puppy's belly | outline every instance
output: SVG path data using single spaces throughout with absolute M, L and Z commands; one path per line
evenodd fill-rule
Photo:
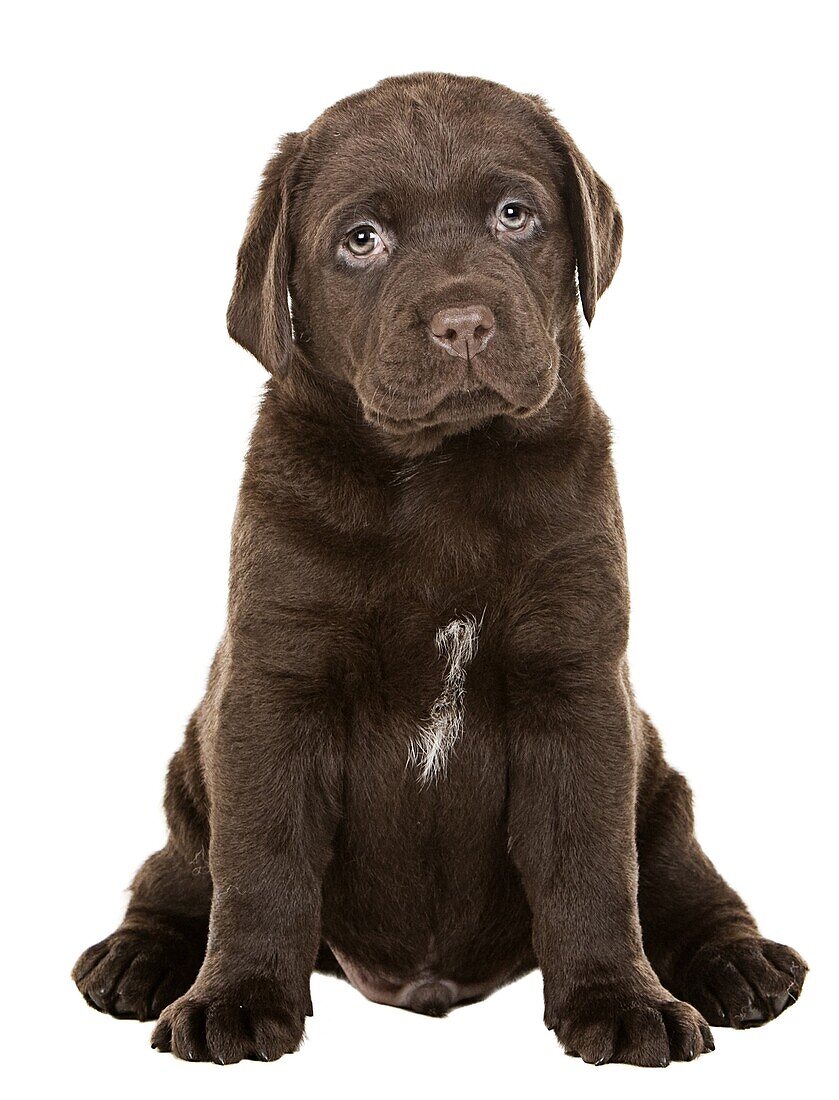
M 323 935 L 350 983 L 369 1000 L 430 1015 L 442 1015 L 455 1005 L 485 997 L 533 966 L 530 914 L 520 881 L 508 855 L 505 815 L 506 770 L 501 756 L 464 738 L 443 776 L 431 785 L 420 782 L 405 766 L 403 753 L 395 749 L 389 773 L 384 778 L 380 759 L 375 782 L 371 784 L 372 765 L 366 760 L 349 772 L 345 800 L 345 819 L 324 884 L 322 916 Z
M 484 998 L 504 983 L 504 979 L 493 979 L 470 984 L 464 984 L 439 975 L 428 969 L 424 969 L 411 979 L 400 978 L 371 970 L 355 962 L 344 953 L 332 946 L 332 950 L 349 982 L 368 999 L 376 1003 L 397 1007 L 433 1016 L 443 1015 L 455 1005 Z
M 532 945 L 529 909 L 509 854 L 506 818 L 507 762 L 502 709 L 494 679 L 471 665 L 457 736 L 440 756 L 427 753 L 418 760 L 410 751 L 429 709 L 432 692 L 424 689 L 422 699 L 413 698 L 408 685 L 381 698 L 360 696 L 356 701 L 353 730 L 346 761 L 342 820 L 324 882 L 322 902 L 322 934 L 350 983 L 371 1001 L 438 1016 L 457 1004 L 480 999 L 529 968 Z

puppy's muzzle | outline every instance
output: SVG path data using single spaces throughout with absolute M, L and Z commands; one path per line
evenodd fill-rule
M 495 332 L 495 318 L 491 310 L 482 304 L 463 306 L 445 307 L 437 311 L 431 319 L 428 325 L 432 340 L 446 351 L 450 355 L 468 360 L 479 354 L 487 347 Z

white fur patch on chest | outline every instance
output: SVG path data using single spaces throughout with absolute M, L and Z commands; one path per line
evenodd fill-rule
M 474 616 L 466 614 L 453 620 L 446 626 L 437 631 L 435 640 L 439 654 L 446 662 L 441 693 L 434 702 L 428 719 L 419 729 L 418 736 L 411 746 L 408 763 L 416 766 L 420 772 L 420 783 L 427 784 L 445 773 L 448 757 L 462 731 L 465 706 L 465 683 L 467 666 L 475 655 L 481 623 Z

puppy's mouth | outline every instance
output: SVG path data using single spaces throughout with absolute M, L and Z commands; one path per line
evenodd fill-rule
M 415 412 L 408 407 L 397 414 L 391 409 L 386 409 L 370 402 L 363 402 L 364 413 L 367 420 L 393 435 L 410 435 L 432 427 L 453 426 L 469 427 L 501 415 L 521 418 L 531 415 L 538 406 L 515 405 L 492 388 L 482 384 L 451 391 L 430 409 Z

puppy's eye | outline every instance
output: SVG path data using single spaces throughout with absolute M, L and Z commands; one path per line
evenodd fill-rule
M 374 227 L 368 224 L 364 224 L 353 228 L 345 240 L 346 247 L 353 256 L 360 258 L 367 258 L 384 252 L 385 248 L 382 239 Z
M 529 209 L 520 202 L 505 202 L 499 207 L 496 215 L 498 227 L 503 231 L 516 232 L 526 228 L 530 223 L 532 215 Z

